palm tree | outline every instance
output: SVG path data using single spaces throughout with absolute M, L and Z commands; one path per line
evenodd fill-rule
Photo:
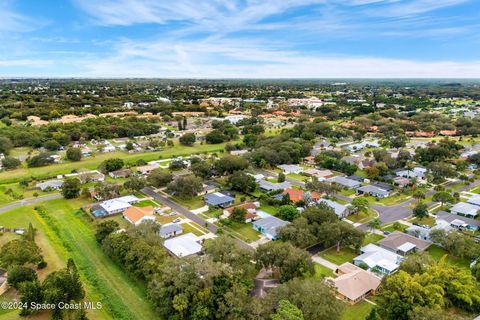
M 370 229 L 372 233 L 374 229 L 378 229 L 380 228 L 382 224 L 380 220 L 381 219 L 376 218 L 368 222 L 368 226 Z

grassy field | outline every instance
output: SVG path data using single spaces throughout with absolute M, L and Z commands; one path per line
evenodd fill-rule
M 10 183 L 6 184 L 0 184 L 0 206 L 5 205 L 9 203 L 24 199 L 33 198 L 36 193 L 39 197 L 57 192 L 57 191 L 44 192 L 40 190 L 33 190 L 32 187 L 27 188 L 22 186 L 18 183 Z
M 419 218 L 415 218 L 409 222 L 416 223 L 422 225 L 427 225 L 431 227 L 433 227 L 435 224 L 435 218 L 431 216 L 427 216 L 429 217 Z
M 349 220 L 353 222 L 359 223 L 363 223 L 368 221 L 378 216 L 378 213 L 374 210 L 370 208 L 366 211 L 368 212 L 361 212 L 349 215 L 347 218 Z
M 372 304 L 365 301 L 363 301 L 353 305 L 347 305 L 342 315 L 341 320 L 362 320 L 366 319 L 366 318 L 371 311 L 371 310 L 374 306 Z
M 335 264 L 340 265 L 346 262 L 351 262 L 358 254 L 353 249 L 349 248 L 343 248 L 338 252 L 336 251 L 336 247 L 332 247 L 320 253 L 319 255 L 323 258 Z
M 384 236 L 377 234 L 371 233 L 373 234 L 367 234 L 367 235 L 364 240 L 362 244 L 364 246 L 371 243 L 375 243 L 379 241 L 384 238 Z
M 244 241 L 249 243 L 257 240 L 260 239 L 260 234 L 258 231 L 254 230 L 251 223 L 242 223 L 232 222 L 230 225 L 226 226 L 222 226 L 222 228 L 226 231 L 224 232 L 230 233 Z
M 200 208 L 206 205 L 206 204 L 203 200 L 203 196 L 197 196 L 193 198 L 189 199 L 184 199 L 173 196 L 171 196 L 171 200 L 172 200 L 181 205 L 181 206 L 190 210 L 192 210 Z
M 464 268 L 469 269 L 469 265 L 470 263 L 468 260 L 455 257 L 449 254 L 447 251 L 440 247 L 436 245 L 432 245 L 427 249 L 427 253 L 437 261 L 439 261 L 443 256 L 447 255 L 446 260 L 448 263 Z
M 398 231 L 405 232 L 405 230 L 410 226 L 400 223 L 399 224 L 399 228 L 397 229 L 396 230 L 393 223 L 391 224 L 387 224 L 386 226 L 382 227 L 382 230 L 385 231 L 391 232 Z
M 314 264 L 315 271 L 314 278 L 318 279 L 322 279 L 326 277 L 334 277 L 334 272 L 330 269 L 324 266 L 317 263 Z
M 59 199 L 46 202 L 41 205 L 46 209 L 43 213 L 38 212 L 27 206 L 4 213 L 0 215 L 0 222 L 6 226 L 26 226 L 30 220 L 39 231 L 39 235 L 37 241 L 48 263 L 47 269 L 50 272 L 63 266 L 68 258 L 73 258 L 78 268 L 87 292 L 87 301 L 102 301 L 103 308 L 99 311 L 92 312 L 91 319 L 140 319 L 155 318 L 152 308 L 147 299 L 144 286 L 137 283 L 131 279 L 112 261 L 106 256 L 96 242 L 94 235 L 94 223 L 88 216 L 76 210 L 84 203 L 80 200 L 69 200 Z
M 50 177 L 54 177 L 60 174 L 70 173 L 74 170 L 83 168 L 92 169 L 96 169 L 101 162 L 107 159 L 112 158 L 119 157 L 129 164 L 134 164 L 137 160 L 142 159 L 146 161 L 151 161 L 163 158 L 169 158 L 179 156 L 185 156 L 198 153 L 206 153 L 223 151 L 226 143 L 211 145 L 207 144 L 201 145 L 197 145 L 190 147 L 179 145 L 161 151 L 130 154 L 130 153 L 118 151 L 109 153 L 100 154 L 90 158 L 86 158 L 78 162 L 68 162 L 37 168 L 22 168 L 0 173 L 0 184 L 17 182 L 27 178 L 43 179 Z

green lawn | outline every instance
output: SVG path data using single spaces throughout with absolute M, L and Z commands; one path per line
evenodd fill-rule
M 342 189 L 340 192 L 341 195 L 346 196 L 350 196 L 354 194 L 355 194 L 355 190 L 351 189 Z
M 287 174 L 286 177 L 299 181 L 302 181 L 303 182 L 309 179 L 308 177 L 300 174 L 290 173 L 291 174 Z
M 314 264 L 315 271 L 314 278 L 318 279 L 322 279 L 326 277 L 334 277 L 334 271 L 324 266 L 317 263 Z
M 383 231 L 394 232 L 394 231 L 398 231 L 405 232 L 405 230 L 410 226 L 400 223 L 399 224 L 399 228 L 397 229 L 396 230 L 393 223 L 391 224 L 389 224 L 383 227 L 382 228 Z
M 0 183 L 4 183 L 17 182 L 27 178 L 33 178 L 40 179 L 50 177 L 54 177 L 58 175 L 72 172 L 72 170 L 84 168 L 91 169 L 96 169 L 101 162 L 110 158 L 120 157 L 128 164 L 133 164 L 140 159 L 147 161 L 157 160 L 163 158 L 170 158 L 178 156 L 187 156 L 198 153 L 207 153 L 223 151 L 226 143 L 212 145 L 208 144 L 198 144 L 192 147 L 178 145 L 161 151 L 131 154 L 126 152 L 118 151 L 109 153 L 99 154 L 92 157 L 86 158 L 78 162 L 68 162 L 37 168 L 22 168 L 0 173 Z
M 194 223 L 184 223 L 180 225 L 183 227 L 183 234 L 190 233 L 190 232 L 198 236 L 201 236 L 205 234 L 201 230 L 197 225 L 193 226 L 191 225 Z
M 243 223 L 231 222 L 231 224 L 227 226 L 222 226 L 222 228 L 226 231 L 224 232 L 230 233 L 248 243 L 255 241 L 259 239 L 261 234 L 257 231 L 253 229 L 252 224 L 253 223 Z
M 260 210 L 272 215 L 275 215 L 277 213 L 278 209 L 277 207 L 269 205 L 263 202 L 262 202 L 258 210 Z
M 144 201 L 140 201 L 133 206 L 140 207 L 144 207 L 151 206 L 155 207 L 159 206 L 158 203 L 155 202 L 151 200 L 142 200 Z
M 422 225 L 427 225 L 431 227 L 433 227 L 435 224 L 435 218 L 431 216 L 427 216 L 429 217 L 419 218 L 415 218 L 410 222 L 415 223 Z
M 342 315 L 341 320 L 364 320 L 369 314 L 374 306 L 372 304 L 365 301 L 363 301 L 353 305 L 351 305 L 347 304 L 345 310 Z
M 189 199 L 183 199 L 173 196 L 172 195 L 171 199 L 187 209 L 191 210 L 200 208 L 206 205 L 204 201 L 203 200 L 203 196 L 197 196 L 193 198 Z
M 335 264 L 340 265 L 346 262 L 350 262 L 358 255 L 356 251 L 353 249 L 346 247 L 348 248 L 343 248 L 338 252 L 336 251 L 336 247 L 332 247 L 320 253 L 319 255 L 323 258 Z
M 368 212 L 361 212 L 349 215 L 347 218 L 349 220 L 353 222 L 359 223 L 363 223 L 368 221 L 378 216 L 378 213 L 374 210 L 370 208 L 366 211 Z
M 24 187 L 17 183 L 9 183 L 7 184 L 0 184 L 0 206 L 23 199 L 34 198 L 34 194 L 37 194 L 39 197 L 57 192 L 57 191 L 44 192 L 40 190 L 34 190 L 32 187 L 34 186 Z
M 440 247 L 436 245 L 432 245 L 427 249 L 427 253 L 431 256 L 437 261 L 439 261 L 443 256 L 447 255 L 446 260 L 448 263 L 464 268 L 469 269 L 470 262 L 466 259 L 462 259 L 457 257 L 455 257 L 448 253 L 447 251 Z
M 40 213 L 27 206 L 0 214 L 0 222 L 6 226 L 25 226 L 30 220 L 39 231 L 38 242 L 47 261 L 50 271 L 63 266 L 68 258 L 73 258 L 78 268 L 87 292 L 87 300 L 102 302 L 103 307 L 101 311 L 92 312 L 90 319 L 132 319 L 137 318 L 146 319 L 155 317 L 152 307 L 148 302 L 144 286 L 139 284 L 124 273 L 122 269 L 106 256 L 96 242 L 94 234 L 94 228 L 95 222 L 87 215 L 77 209 L 86 203 L 81 200 L 69 200 L 59 199 L 45 202 L 41 205 L 46 209 L 45 213 Z
M 377 234 L 373 233 L 369 234 L 371 233 L 367 234 L 362 244 L 364 246 L 371 243 L 375 243 L 379 241 L 384 238 L 384 236 Z

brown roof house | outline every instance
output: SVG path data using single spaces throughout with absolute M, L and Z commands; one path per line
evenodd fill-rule
M 370 294 L 375 294 L 377 289 L 380 285 L 381 279 L 372 273 L 364 270 L 361 268 L 347 262 L 339 266 L 335 273 L 339 276 L 338 277 L 330 280 L 337 292 L 337 296 L 341 299 L 351 304 L 355 304 L 362 300 Z
M 123 212 L 123 217 L 129 222 L 137 226 L 141 224 L 143 222 L 148 220 L 152 221 L 156 221 L 156 219 L 153 212 L 153 208 L 152 206 L 140 207 L 131 206 Z
M 415 237 L 405 233 L 398 231 L 394 231 L 389 235 L 385 238 L 379 241 L 378 244 L 382 247 L 395 253 L 399 255 L 404 256 L 410 253 L 426 250 L 432 243 Z

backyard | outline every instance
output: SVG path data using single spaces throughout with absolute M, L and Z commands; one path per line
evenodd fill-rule
M 319 254 L 321 257 L 335 264 L 340 265 L 346 262 L 350 262 L 358 255 L 356 251 L 353 249 L 348 247 L 342 248 L 338 253 L 335 246 L 320 253 Z

